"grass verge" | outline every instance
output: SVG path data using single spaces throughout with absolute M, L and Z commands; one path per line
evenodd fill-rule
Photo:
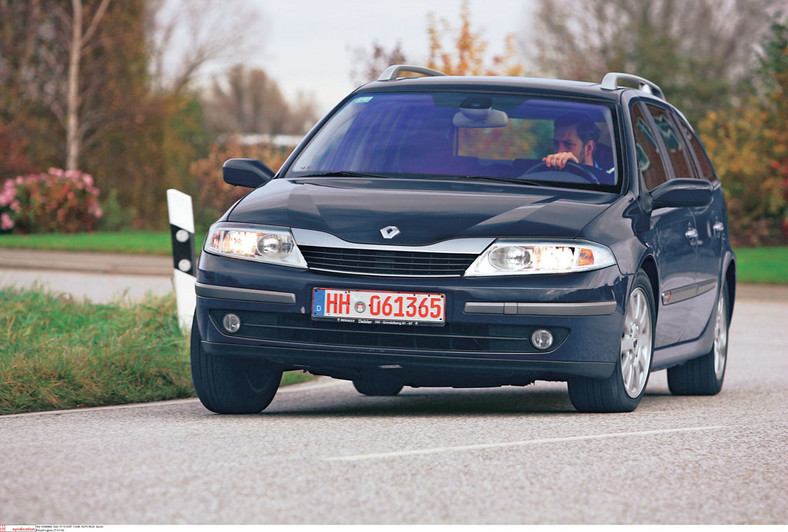
M 61 234 L 0 235 L 0 247 L 5 248 L 40 250 L 71 251 L 167 255 L 172 253 L 170 234 L 166 232 L 156 232 L 134 231 L 132 232 L 104 232 Z
M 760 248 L 742 248 L 736 249 L 737 261 L 737 283 L 772 284 L 788 285 L 788 247 L 762 247 Z
M 14 234 L 0 235 L 0 248 L 60 251 L 76 251 L 133 254 L 171 255 L 172 251 L 170 232 L 162 232 L 129 231 L 130 232 L 103 232 L 64 234 L 41 234 L 19 235 Z M 205 236 L 204 232 L 200 232 L 195 235 L 195 250 L 199 253 Z
M 148 298 L 141 302 L 98 305 L 38 289 L 0 288 L 0 414 L 4 414 L 165 400 L 194 396 L 190 372 L 187 336 L 182 333 L 177 324 L 175 302 L 172 296 Z M 309 380 L 310 376 L 300 373 L 285 373 L 282 385 Z

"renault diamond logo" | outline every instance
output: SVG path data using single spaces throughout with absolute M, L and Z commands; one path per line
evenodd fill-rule
M 381 229 L 380 232 L 385 239 L 391 239 L 400 234 L 400 230 L 395 226 L 388 226 Z

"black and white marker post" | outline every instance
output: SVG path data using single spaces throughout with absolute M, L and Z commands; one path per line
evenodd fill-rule
M 196 296 L 195 292 L 196 272 L 194 245 L 194 224 L 192 202 L 191 196 L 174 189 L 167 189 L 167 198 L 173 255 L 174 276 L 173 281 L 176 296 L 177 312 L 180 325 L 182 329 L 189 330 L 196 305 Z

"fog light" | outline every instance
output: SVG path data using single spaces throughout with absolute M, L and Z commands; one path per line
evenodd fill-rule
M 548 330 L 544 329 L 537 329 L 532 333 L 531 338 L 532 343 L 537 349 L 541 350 L 545 350 L 551 347 L 553 343 L 553 337 L 552 333 Z
M 234 333 L 238 331 L 240 327 L 241 323 L 240 319 L 236 314 L 229 313 L 224 316 L 223 321 L 223 326 L 228 333 Z

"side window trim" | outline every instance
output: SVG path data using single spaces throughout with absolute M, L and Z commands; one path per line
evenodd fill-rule
M 673 122 L 675 128 L 679 134 L 679 139 L 683 144 L 685 153 L 688 154 L 690 164 L 690 168 L 694 173 L 693 177 L 697 179 L 701 179 L 703 175 L 694 150 L 686 132 L 691 130 L 688 124 L 682 122 L 678 113 L 671 109 L 668 109 L 668 115 Z
M 635 99 L 629 101 L 627 118 L 628 126 L 631 130 L 633 144 L 632 148 L 635 153 L 634 162 L 634 166 L 637 170 L 637 175 L 636 179 L 638 184 L 639 194 L 646 194 L 649 190 L 644 176 L 638 160 L 637 143 L 637 127 L 635 123 L 635 112 L 639 105 L 639 100 Z M 640 111 L 642 115 L 642 109 Z
M 650 132 L 655 139 L 661 161 L 666 173 L 666 181 L 668 181 L 675 178 L 674 170 L 667 154 L 667 148 L 662 140 L 661 136 L 658 132 L 658 128 L 649 111 L 646 104 L 642 99 L 638 99 L 632 104 L 632 108 L 639 106 L 640 111 L 647 123 L 650 129 Z M 645 190 L 649 190 L 647 186 Z
M 701 154 L 700 156 L 696 154 L 697 157 L 700 158 L 701 155 L 705 158 L 708 164 L 711 171 L 711 175 L 712 181 L 719 181 L 719 177 L 713 164 L 710 157 L 709 157 L 705 147 L 701 141 L 699 136 L 693 131 L 691 133 L 695 138 L 697 143 L 700 148 Z
M 650 100 L 646 101 L 641 101 L 641 102 L 648 118 L 647 119 L 654 132 L 657 132 L 657 140 L 660 147 L 660 152 L 668 174 L 668 180 L 676 179 L 677 177 L 671 159 L 670 161 L 669 150 L 663 139 L 661 134 L 659 134 L 659 127 L 654 118 L 649 108 L 650 105 L 660 108 L 669 112 L 669 109 L 660 105 L 656 102 Z
M 613 122 L 613 127 L 611 131 L 612 136 L 611 138 L 615 168 L 617 169 L 617 182 L 620 190 L 624 190 L 631 185 L 624 180 L 628 178 L 628 172 L 623 171 L 629 163 L 629 155 L 622 140 L 627 138 L 625 118 L 628 115 L 619 103 L 611 107 L 611 118 Z M 631 112 L 629 115 L 630 127 L 631 125 Z
M 677 113 L 672 113 L 673 117 L 678 126 L 685 140 L 691 155 L 695 164 L 695 168 L 699 179 L 701 179 L 713 182 L 718 181 L 718 177 L 711 161 L 706 152 L 705 148 L 694 130 L 683 117 Z M 711 172 L 710 178 L 706 176 L 703 170 L 703 165 L 700 158 L 704 156 Z M 702 152 L 699 154 L 695 144 Z

